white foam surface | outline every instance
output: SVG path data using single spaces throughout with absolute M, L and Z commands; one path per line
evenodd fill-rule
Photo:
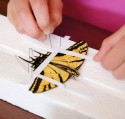
M 6 17 L 0 16 L 0 44 L 4 45 L 11 48 L 15 49 L 16 52 L 11 52 L 11 50 L 1 47 L 0 48 L 0 99 L 4 100 L 23 109 L 48 119 L 70 119 L 68 118 L 75 119 L 125 119 L 125 80 L 120 81 L 115 79 L 110 72 L 104 70 L 100 64 L 86 60 L 82 67 L 80 69 L 80 77 L 76 78 L 77 80 L 72 79 L 72 78 L 68 80 L 65 84 L 66 88 L 65 89 L 61 88 L 56 88 L 47 92 L 38 94 L 33 94 L 30 92 L 28 90 L 33 81 L 31 77 L 26 70 L 27 70 L 28 65 L 22 61 L 18 61 L 17 58 L 18 53 L 24 57 L 24 56 L 29 54 L 29 48 L 32 48 L 38 51 L 41 51 L 41 49 L 35 45 L 29 43 L 29 44 L 21 40 L 21 34 L 17 33 L 16 31 L 8 21 Z M 70 37 L 66 37 L 61 39 L 62 42 L 60 47 L 65 49 L 74 43 L 67 39 Z M 60 36 L 51 35 L 52 45 L 53 47 L 57 47 L 60 42 Z M 93 57 L 97 51 L 91 48 L 89 48 L 88 56 Z M 48 46 L 50 46 L 49 39 L 43 42 Z M 40 46 L 43 47 L 45 46 Z

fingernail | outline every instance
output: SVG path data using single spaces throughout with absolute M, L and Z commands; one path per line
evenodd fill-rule
M 99 51 L 94 57 L 94 59 L 93 57 L 94 61 L 99 62 L 101 60 L 101 56 Z
M 54 29 L 53 25 L 50 26 L 46 29 L 43 31 L 45 35 L 49 35 L 49 34 L 53 33 Z

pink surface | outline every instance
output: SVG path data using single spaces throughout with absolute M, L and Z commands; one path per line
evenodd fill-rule
M 92 24 L 96 26 L 112 32 L 116 31 L 118 29 L 123 25 L 125 24 L 125 0 L 63 0 L 64 4 L 64 14 L 72 17 L 81 21 L 83 21 Z
M 55 34 L 65 37 L 63 36 L 67 35 L 72 37 L 70 39 L 77 42 L 77 41 L 82 40 L 86 41 L 89 45 L 89 47 L 96 48 L 94 49 L 99 49 L 103 40 L 110 35 L 112 35 L 110 34 L 112 33 L 107 31 L 94 26 L 83 22 L 78 21 L 80 20 L 73 19 L 73 18 L 68 16 L 64 16 L 62 24 L 55 30 L 54 34 Z

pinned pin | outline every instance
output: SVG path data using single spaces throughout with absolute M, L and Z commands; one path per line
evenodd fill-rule
M 52 48 L 52 43 L 51 38 L 49 33 L 48 37 L 49 35 L 49 39 L 51 48 Z

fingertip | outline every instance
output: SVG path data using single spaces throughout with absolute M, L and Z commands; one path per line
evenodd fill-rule
M 95 60 L 93 61 L 100 62 L 103 58 L 108 52 L 111 48 L 110 45 L 107 44 L 106 40 L 104 40 L 99 51 L 98 52 L 94 57 L 93 59 Z
M 47 36 L 43 34 L 44 35 L 40 35 L 38 39 L 38 40 L 43 41 L 47 39 Z
M 51 25 L 50 26 L 42 32 L 46 35 L 48 35 L 54 32 L 54 27 L 55 26 Z
M 97 62 L 100 62 L 103 56 L 102 55 L 99 51 L 94 57 L 93 60 Z
M 47 37 L 43 32 L 36 28 L 33 29 L 29 30 L 31 31 L 27 30 L 26 34 L 29 36 L 38 40 L 41 40 L 42 41 L 46 39 Z
M 42 32 L 38 32 L 35 36 L 32 37 L 38 40 L 42 41 L 46 40 L 47 36 Z

